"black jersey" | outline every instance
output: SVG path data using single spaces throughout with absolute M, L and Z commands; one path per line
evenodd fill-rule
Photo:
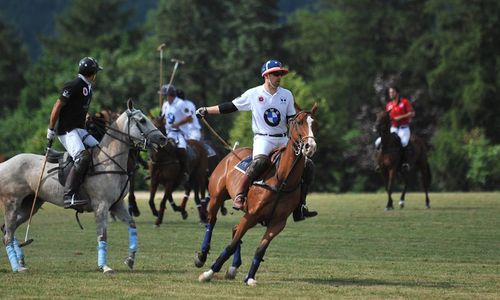
M 59 113 L 58 122 L 56 126 L 56 131 L 58 135 L 64 134 L 76 128 L 84 128 L 85 124 L 86 115 L 88 111 L 92 95 L 91 86 L 80 77 L 77 78 L 65 84 L 59 97 L 60 100 L 65 104 L 61 109 Z

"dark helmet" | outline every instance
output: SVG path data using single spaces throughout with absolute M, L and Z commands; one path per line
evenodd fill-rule
M 90 57 L 85 57 L 80 60 L 79 65 L 79 73 L 85 76 L 89 76 L 94 74 L 103 69 L 94 58 Z
M 176 93 L 177 97 L 184 100 L 185 98 L 185 94 L 183 90 L 178 88 Z
M 276 60 L 269 60 L 263 64 L 261 68 L 261 76 L 263 77 L 268 74 L 270 73 L 277 72 L 279 71 L 283 73 L 283 75 L 287 74 L 289 71 L 283 67 L 282 63 Z
M 166 84 L 165 86 L 164 84 L 158 92 L 158 94 L 163 95 L 167 95 L 176 97 L 177 96 L 176 89 L 173 85 L 169 84 Z

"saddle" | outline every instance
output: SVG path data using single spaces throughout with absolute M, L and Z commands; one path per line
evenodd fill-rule
M 48 170 L 48 174 L 53 172 L 58 171 L 58 180 L 61 185 L 64 186 L 69 172 L 74 164 L 73 158 L 66 152 L 59 151 L 51 149 L 48 149 L 47 162 L 52 163 L 58 163 L 58 166 Z
M 272 168 L 273 166 L 277 166 L 279 163 L 281 157 L 281 153 L 285 150 L 284 146 L 283 148 L 278 148 L 272 151 L 269 156 L 271 161 L 271 165 L 270 166 L 267 170 L 262 173 L 262 176 L 266 174 L 268 170 Z M 253 159 L 252 155 L 249 155 L 243 159 L 237 164 L 233 167 L 237 170 L 245 174 Z

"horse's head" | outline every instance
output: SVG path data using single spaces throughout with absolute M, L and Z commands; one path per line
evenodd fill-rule
M 390 132 L 390 112 L 382 111 L 376 113 L 376 119 L 373 131 L 378 133 L 380 135 Z
M 317 128 L 316 114 L 317 108 L 317 104 L 315 103 L 310 111 L 301 111 L 296 114 L 289 122 L 290 133 L 290 137 L 294 142 L 297 148 L 297 151 L 302 151 L 302 154 L 310 158 L 315 153 L 317 146 L 315 141 L 314 132 Z
M 151 148 L 155 150 L 159 147 L 163 147 L 167 143 L 167 139 L 141 111 L 133 107 L 133 103 L 130 98 L 127 103 L 128 109 L 122 116 L 126 115 L 126 123 L 122 129 L 128 136 L 132 144 L 137 147 L 146 147 Z
M 166 131 L 165 127 L 166 121 L 163 115 L 162 115 L 152 118 L 152 121 L 155 127 L 159 129 L 164 135 L 166 135 Z

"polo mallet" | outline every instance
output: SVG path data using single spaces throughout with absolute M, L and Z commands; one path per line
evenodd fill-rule
M 169 85 L 171 85 L 173 81 L 175 74 L 179 64 L 183 64 L 186 63 L 182 60 L 176 59 L 177 58 L 173 58 L 172 57 L 171 62 L 175 62 L 174 66 L 173 71 L 170 78 Z
M 41 185 L 41 181 L 43 176 L 47 161 L 49 150 L 51 148 L 52 144 L 52 140 L 48 140 L 47 143 L 47 147 L 45 156 L 38 182 L 37 187 L 35 191 L 35 194 L 30 214 L 25 236 L 25 240 L 18 246 L 22 247 L 27 246 L 33 242 L 33 239 L 28 239 L 29 231 L 32 218 L 39 191 L 39 189 Z
M 161 52 L 160 53 L 160 57 L 159 82 L 159 90 L 161 90 L 163 83 L 163 50 L 166 45 L 164 44 L 166 43 L 162 43 L 162 44 L 158 46 L 157 51 Z M 159 105 L 161 111 L 162 105 L 162 96 L 163 95 L 159 94 Z
M 232 151 L 230 152 L 238 158 L 238 159 L 243 160 L 234 152 L 235 148 L 239 145 L 239 142 L 236 142 L 233 148 L 231 145 L 222 138 L 205 119 L 204 117 L 201 117 L 201 119 L 204 124 L 215 137 L 228 149 Z

